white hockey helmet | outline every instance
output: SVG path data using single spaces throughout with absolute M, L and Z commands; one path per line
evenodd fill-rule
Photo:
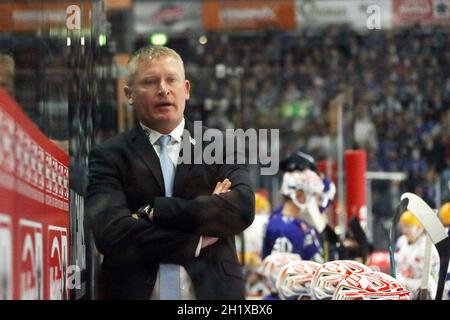
M 294 261 L 301 261 L 300 255 L 291 253 L 283 252 L 276 252 L 278 253 L 273 253 L 265 257 L 261 265 L 260 272 L 264 278 L 267 287 L 270 292 L 275 293 L 277 292 L 276 284 L 279 273 L 281 268 L 287 264 Z
M 345 277 L 345 278 L 341 280 L 337 286 L 332 299 L 335 300 L 412 300 L 412 293 L 404 287 L 400 282 L 386 273 L 375 271 L 368 271 L 370 272 L 354 273 Z
M 334 293 L 337 285 L 343 278 L 354 273 L 359 273 L 371 271 L 367 266 L 359 262 L 351 260 L 338 260 L 334 261 L 330 261 L 325 263 L 318 269 L 313 278 L 311 285 L 311 289 L 314 300 L 328 300 L 332 299 Z
M 323 191 L 324 187 L 323 181 L 318 174 L 313 171 L 309 169 L 306 169 L 302 171 L 297 171 L 287 172 L 283 175 L 283 179 L 280 191 L 282 195 L 290 197 L 299 208 L 303 209 L 306 207 L 306 204 L 312 196 L 320 196 Z M 296 191 L 301 190 L 304 192 L 306 199 L 306 203 L 299 203 L 296 196 Z
M 284 300 L 300 300 L 305 297 L 311 298 L 311 282 L 316 271 L 320 268 L 321 264 L 312 261 L 308 261 L 297 261 L 291 262 L 281 268 L 279 274 L 276 285 L 280 298 Z

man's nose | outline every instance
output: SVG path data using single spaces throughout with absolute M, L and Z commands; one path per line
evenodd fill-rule
M 166 83 L 164 82 L 166 81 L 161 81 L 160 84 L 158 94 L 164 96 L 168 95 L 169 93 L 169 91 Z

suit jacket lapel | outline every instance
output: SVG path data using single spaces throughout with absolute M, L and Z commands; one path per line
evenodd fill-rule
M 186 182 L 186 178 L 194 162 L 194 145 L 189 142 L 191 159 L 190 163 L 187 164 L 185 163 L 178 164 L 176 169 L 173 194 L 174 196 L 178 196 L 182 194 L 185 182 Z M 192 138 L 194 135 L 194 127 L 192 123 L 185 118 L 185 128 L 189 133 Z M 183 148 L 180 148 L 179 159 L 183 159 Z M 183 141 L 182 144 L 183 147 Z
M 134 150 L 145 164 L 147 165 L 155 177 L 163 195 L 165 192 L 164 183 L 159 159 L 153 147 L 150 143 L 148 138 L 141 128 L 137 126 L 130 131 L 128 137 Z

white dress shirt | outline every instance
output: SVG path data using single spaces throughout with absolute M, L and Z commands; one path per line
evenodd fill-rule
M 167 147 L 168 154 L 175 167 L 177 166 L 181 144 L 182 137 L 185 125 L 185 119 L 183 118 L 176 128 L 168 134 L 171 138 Z M 189 276 L 184 267 L 180 266 L 180 273 L 181 295 L 182 300 L 191 300 L 195 299 L 195 295 L 192 281 Z M 156 143 L 162 134 L 146 126 L 140 122 L 141 127 L 148 133 L 149 140 L 159 158 L 160 155 L 160 146 Z M 159 270 L 153 291 L 150 300 L 159 300 Z M 195 252 L 195 257 L 199 256 L 201 250 L 202 240 L 201 236 Z

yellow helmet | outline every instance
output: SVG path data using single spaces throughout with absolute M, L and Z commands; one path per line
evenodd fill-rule
M 400 222 L 406 225 L 412 225 L 421 226 L 421 224 L 413 214 L 411 211 L 407 210 L 405 211 L 404 211 L 400 218 Z
M 261 265 L 261 258 L 259 254 L 254 252 L 246 252 L 245 255 L 245 262 L 247 266 L 255 267 L 255 268 Z
M 445 226 L 450 226 L 450 202 L 446 202 L 448 203 L 443 204 L 440 209 L 439 216 L 442 222 Z
M 265 196 L 260 193 L 256 192 L 255 195 L 255 210 L 256 214 L 262 213 L 265 214 L 269 214 L 271 209 L 270 203 L 269 202 Z

